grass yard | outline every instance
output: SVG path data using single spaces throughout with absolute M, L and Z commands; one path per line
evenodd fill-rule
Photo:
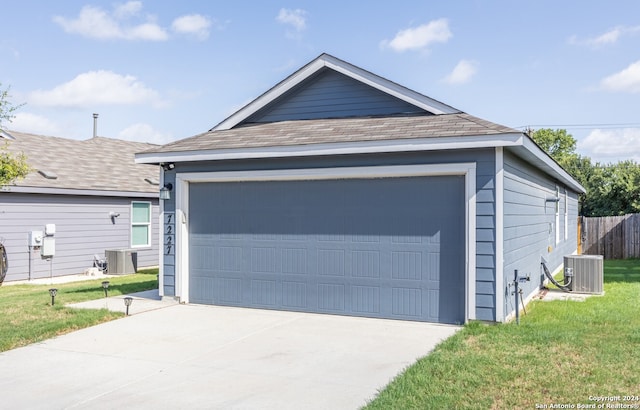
M 51 285 L 13 285 L 0 287 L 0 352 L 26 345 L 93 325 L 123 317 L 123 313 L 111 312 L 105 309 L 97 310 L 66 308 L 65 304 L 85 301 L 105 297 L 101 282 L 105 279 L 96 279 L 79 282 Z M 113 296 L 138 292 L 157 288 L 157 269 L 140 270 L 137 274 L 109 278 L 110 285 L 108 292 L 109 296 Z M 55 305 L 51 307 L 51 300 L 48 289 L 53 287 L 57 288 L 58 292 L 55 298 Z
M 534 301 L 527 308 L 528 315 L 521 315 L 520 327 L 513 323 L 493 325 L 470 323 L 454 336 L 441 344 L 429 355 L 415 363 L 388 385 L 365 409 L 518 409 L 555 408 L 551 405 L 570 405 L 556 408 L 578 408 L 582 405 L 589 405 L 593 408 L 627 408 L 614 405 L 640 405 L 640 329 L 640 260 L 604 261 L 605 296 L 592 296 L 583 302 L 567 301 Z M 596 402 L 589 396 L 621 396 L 612 402 Z

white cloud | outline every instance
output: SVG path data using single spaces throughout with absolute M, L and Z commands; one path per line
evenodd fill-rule
M 154 22 L 152 17 L 147 16 L 145 21 L 137 24 L 129 25 L 127 20 L 138 15 L 142 8 L 142 3 L 138 1 L 131 1 L 116 7 L 112 13 L 110 13 L 98 7 L 92 6 L 84 6 L 76 19 L 59 16 L 54 16 L 53 21 L 61 26 L 66 32 L 104 40 L 109 39 L 163 41 L 168 39 L 168 35 L 165 30 Z
M 294 9 L 296 10 L 281 8 L 276 19 L 277 21 L 283 24 L 291 25 L 296 31 L 300 32 L 306 28 L 306 19 L 307 11 L 300 9 Z
M 449 28 L 447 19 L 442 18 L 417 27 L 400 30 L 392 40 L 384 40 L 380 43 L 382 48 L 390 48 L 397 52 L 402 52 L 408 50 L 415 50 L 424 49 L 435 43 L 446 43 L 452 34 Z
M 22 132 L 44 135 L 56 136 L 63 134 L 62 127 L 56 123 L 45 117 L 36 114 L 25 112 L 20 112 L 15 114 L 15 116 L 9 124 L 5 124 L 7 129 Z
M 157 91 L 147 87 L 135 77 L 130 75 L 122 75 L 109 71 L 99 70 L 101 71 L 90 71 L 79 75 L 72 80 L 57 86 L 50 90 L 37 90 L 29 94 L 28 99 L 29 103 L 42 106 L 77 107 L 100 104 L 121 105 L 141 104 L 150 103 L 157 107 L 164 105 Z
M 640 31 L 640 26 L 634 26 L 630 27 L 624 26 L 617 26 L 600 35 L 582 40 L 574 35 L 569 38 L 569 43 L 575 45 L 585 45 L 594 48 L 598 48 L 617 43 L 620 38 L 625 35 L 630 35 Z
M 604 162 L 616 162 L 620 160 L 633 159 L 640 162 L 640 128 L 625 128 L 609 130 L 595 129 L 583 140 L 578 142 L 578 149 L 586 155 L 590 157 L 595 161 Z
M 601 81 L 601 88 L 608 91 L 619 92 L 640 93 L 640 61 L 631 64 L 626 68 L 619 72 L 611 75 L 605 78 Z
M 604 45 L 616 43 L 622 32 L 620 28 L 615 28 L 597 37 L 587 40 L 588 44 L 597 47 Z
M 193 35 L 202 41 L 209 37 L 209 29 L 211 25 L 211 21 L 207 18 L 198 14 L 193 14 L 191 15 L 186 15 L 175 19 L 172 24 L 172 29 L 177 33 Z
M 141 1 L 130 1 L 124 4 L 117 5 L 114 10 L 114 16 L 119 19 L 125 19 L 134 16 L 138 15 L 141 10 L 143 6 Z
M 135 123 L 124 129 L 118 134 L 118 138 L 131 141 L 143 142 L 159 144 L 164 144 L 174 140 L 173 136 L 169 133 L 164 133 L 155 129 L 151 125 L 144 123 Z
M 445 82 L 453 85 L 457 85 L 466 83 L 470 81 L 472 77 L 476 74 L 478 65 L 476 62 L 467 60 L 462 60 L 454 67 L 453 71 L 444 78 Z

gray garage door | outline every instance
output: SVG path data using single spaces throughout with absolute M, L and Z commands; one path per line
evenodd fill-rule
M 464 323 L 465 278 L 464 269 L 465 234 L 464 178 L 460 176 L 298 181 L 190 183 L 190 270 L 189 289 L 191 302 L 198 303 L 448 323 Z

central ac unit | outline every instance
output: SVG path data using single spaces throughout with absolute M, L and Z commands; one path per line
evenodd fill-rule
M 115 249 L 111 250 L 105 250 L 105 257 L 107 264 L 107 274 L 129 274 L 137 272 L 137 251 L 130 249 Z
M 573 255 L 564 257 L 565 278 L 572 272 L 573 276 L 569 285 L 569 290 L 580 293 L 586 293 L 603 294 L 603 255 Z

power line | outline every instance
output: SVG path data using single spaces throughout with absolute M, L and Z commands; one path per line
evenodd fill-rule
M 555 128 L 578 129 L 601 128 L 608 129 L 621 129 L 631 127 L 640 127 L 640 123 L 599 123 L 595 124 L 538 124 L 518 126 L 513 128 L 519 129 L 540 128 Z

